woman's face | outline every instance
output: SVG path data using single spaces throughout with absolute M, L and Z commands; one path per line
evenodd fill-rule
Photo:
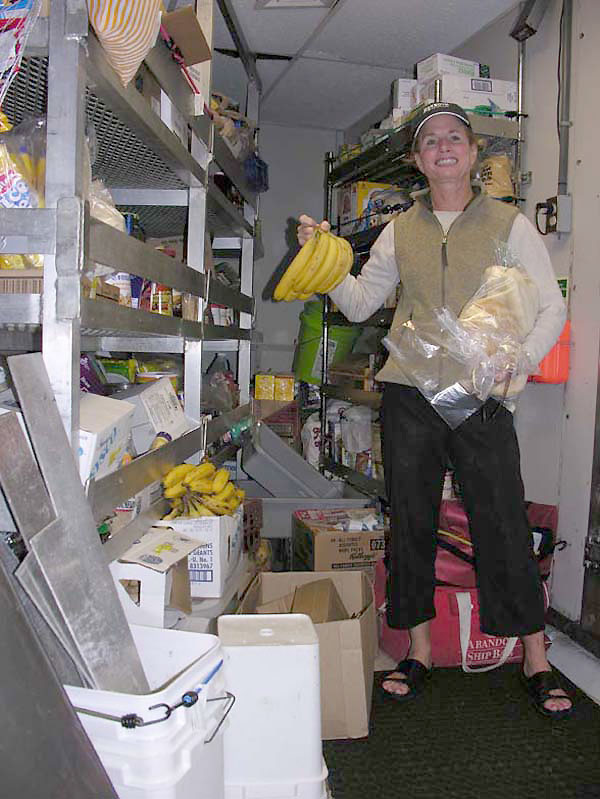
M 465 182 L 470 185 L 470 174 L 477 157 L 477 145 L 469 140 L 467 127 L 457 118 L 448 114 L 441 114 L 428 120 L 418 135 L 418 150 L 414 156 L 418 167 L 431 184 L 455 183 L 460 184 Z

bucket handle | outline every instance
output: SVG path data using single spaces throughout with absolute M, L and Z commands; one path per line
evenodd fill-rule
M 204 742 L 206 744 L 211 743 L 217 734 L 232 708 L 236 700 L 235 696 L 229 692 L 225 691 L 226 695 L 225 696 L 209 698 L 206 702 L 223 701 L 229 702 L 228 703 L 221 718 L 212 732 Z

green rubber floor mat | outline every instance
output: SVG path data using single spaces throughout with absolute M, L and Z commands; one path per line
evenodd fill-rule
M 574 692 L 575 709 L 571 717 L 558 722 L 545 718 L 535 711 L 519 681 L 520 666 L 514 664 L 482 674 L 465 674 L 459 669 L 436 669 L 424 694 L 411 702 L 402 704 L 381 696 L 382 673 L 376 675 L 369 737 L 364 739 L 324 742 L 324 754 L 330 772 L 329 783 L 334 799 L 464 799 L 600 799 L 600 707 L 564 680 L 565 686 Z

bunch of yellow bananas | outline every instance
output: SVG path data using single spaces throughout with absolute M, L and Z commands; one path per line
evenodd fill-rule
M 230 515 L 235 512 L 244 498 L 244 491 L 238 488 L 230 480 L 229 471 L 224 468 L 218 469 L 208 460 L 196 466 L 192 464 L 181 464 L 174 467 L 163 478 L 163 496 L 170 501 L 171 509 L 162 519 L 170 520 L 179 516 L 192 517 Z
M 289 301 L 298 299 L 306 300 L 314 293 L 328 293 L 338 286 L 350 271 L 354 258 L 352 249 L 347 240 L 328 232 L 317 229 L 311 238 L 304 244 L 287 269 L 274 291 L 273 299 Z

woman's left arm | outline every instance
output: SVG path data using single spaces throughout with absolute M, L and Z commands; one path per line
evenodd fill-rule
M 533 328 L 523 343 L 524 353 L 535 371 L 537 365 L 553 346 L 562 330 L 566 319 L 566 308 L 551 261 L 544 243 L 532 224 L 523 214 L 519 214 L 515 220 L 508 241 L 509 250 L 538 286 L 540 303 L 538 315 Z

